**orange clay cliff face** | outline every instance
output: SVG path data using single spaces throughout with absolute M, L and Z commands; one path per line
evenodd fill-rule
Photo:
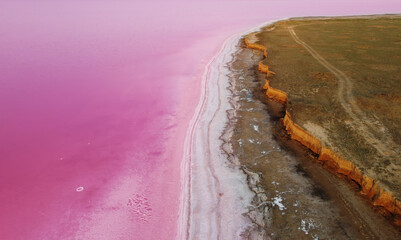
M 348 180 L 357 183 L 360 187 L 360 193 L 364 196 L 382 213 L 392 219 L 394 224 L 401 227 L 401 202 L 396 199 L 391 192 L 389 192 L 383 189 L 378 182 L 366 175 L 351 162 L 340 157 L 331 150 L 321 144 L 321 141 L 312 135 L 297 124 L 292 121 L 291 116 L 287 108 L 283 121 L 285 129 L 292 139 L 296 140 L 309 149 L 318 156 L 318 161 L 327 169 L 333 173 L 344 177 Z M 266 96 L 285 105 L 286 107 L 287 100 L 287 94 L 281 90 L 270 87 L 268 78 L 270 74 L 275 74 L 270 71 L 268 66 L 260 62 L 258 67 L 259 71 L 266 73 L 266 82 L 264 86 L 266 90 Z M 254 32 L 245 37 L 244 41 L 247 48 L 258 50 L 263 52 L 264 57 L 267 58 L 267 52 L 266 47 L 256 43 L 257 39 Z

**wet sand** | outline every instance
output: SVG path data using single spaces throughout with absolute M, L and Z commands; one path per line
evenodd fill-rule
M 364 199 L 357 195 L 352 187 L 342 179 L 332 175 L 315 162 L 313 154 L 294 141 L 290 140 L 283 130 L 280 119 L 282 112 L 281 105 L 266 99 L 263 91 L 264 75 L 259 73 L 256 66 L 263 57 L 261 53 L 246 49 L 239 42 L 240 48 L 236 53 L 233 61 L 229 66 L 231 70 L 230 77 L 232 96 L 231 102 L 237 109 L 235 114 L 231 114 L 230 124 L 235 126 L 234 133 L 230 141 L 234 150 L 234 157 L 239 160 L 242 169 L 248 176 L 248 183 L 255 195 L 252 204 L 255 210 L 250 210 L 248 216 L 253 222 L 255 228 L 247 233 L 250 239 L 255 239 L 252 234 L 259 233 L 261 238 L 282 239 L 399 239 L 400 233 L 386 219 L 374 211 Z

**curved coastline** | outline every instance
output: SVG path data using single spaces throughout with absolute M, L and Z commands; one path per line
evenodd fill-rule
M 318 156 L 317 160 L 327 169 L 334 174 L 344 176 L 348 181 L 356 183 L 360 188 L 360 192 L 364 197 L 368 199 L 371 204 L 378 209 L 391 214 L 393 223 L 398 226 L 401 226 L 401 202 L 394 197 L 392 193 L 381 187 L 379 182 L 363 173 L 357 166 L 350 161 L 340 157 L 334 152 L 328 148 L 322 145 L 318 138 L 315 137 L 292 120 L 287 105 L 288 98 L 286 93 L 278 89 L 270 87 L 268 78 L 270 73 L 269 67 L 261 62 L 258 64 L 258 70 L 263 73 L 266 73 L 264 90 L 266 88 L 266 96 L 271 99 L 277 102 L 282 103 L 285 109 L 285 113 L 283 117 L 283 124 L 287 133 L 291 138 L 299 142 Z M 249 35 L 244 38 L 244 42 L 247 48 L 258 50 L 263 52 L 264 58 L 267 58 L 267 51 L 266 47 L 250 40 Z
M 230 131 L 234 129 L 228 129 L 229 117 L 229 110 L 233 110 L 232 104 L 229 100 L 230 91 L 228 89 L 229 82 L 227 76 L 228 72 L 221 71 L 232 59 L 233 54 L 239 46 L 237 45 L 245 35 L 258 30 L 267 24 L 271 24 L 276 21 L 268 21 L 241 33 L 235 34 L 226 39 L 216 55 L 206 64 L 201 83 L 201 94 L 194 114 L 187 129 L 184 148 L 184 153 L 181 165 L 181 191 L 179 215 L 177 230 L 177 239 L 196 239 L 204 237 L 220 238 L 224 235 L 234 239 L 244 232 L 251 223 L 248 217 L 244 216 L 250 206 L 254 194 L 249 188 L 247 181 L 247 175 L 228 157 L 229 148 L 226 137 L 230 138 Z M 199 210 L 196 204 L 207 204 L 207 197 L 195 203 L 194 198 L 194 186 L 197 181 L 194 177 L 204 174 L 204 184 L 208 185 L 205 179 L 213 179 L 216 185 L 213 190 L 211 202 L 215 202 L 215 206 L 206 206 L 211 214 L 217 214 L 211 218 L 216 225 L 216 230 L 211 223 L 206 230 L 195 226 L 209 220 L 194 215 L 199 214 Z M 209 159 L 208 164 L 216 164 L 220 166 L 210 165 L 199 171 L 193 172 L 199 159 L 205 162 L 204 155 Z M 197 148 L 204 143 L 210 151 L 206 154 L 203 152 L 196 154 Z M 207 128 L 202 130 L 201 124 L 207 116 L 212 116 Z M 237 224 L 226 225 L 222 226 L 223 222 L 233 222 L 232 217 L 233 213 L 237 215 L 238 220 Z M 211 112 L 207 109 L 212 103 L 219 106 Z M 215 88 L 217 83 L 218 92 L 214 92 L 210 89 Z M 209 128 L 214 124 L 214 129 Z M 213 157 L 213 163 L 209 160 Z M 219 177 L 225 178 L 220 181 Z M 217 156 L 219 161 L 215 161 Z M 214 171 L 219 171 L 217 175 Z M 197 141 L 204 142 L 199 144 Z
M 339 175 L 345 177 L 348 181 L 357 183 L 360 187 L 360 193 L 369 200 L 372 206 L 392 214 L 395 225 L 401 226 L 401 203 L 389 192 L 382 188 L 378 182 L 362 173 L 353 163 L 340 157 L 334 152 L 328 148 L 322 145 L 318 138 L 315 137 L 293 121 L 290 112 L 286 107 L 288 99 L 287 93 L 279 89 L 276 89 L 270 86 L 268 78 L 270 74 L 274 74 L 264 62 L 259 62 L 258 67 L 259 71 L 266 74 L 266 81 L 264 87 L 266 96 L 271 99 L 284 105 L 286 111 L 282 119 L 284 127 L 287 133 L 292 139 L 296 140 L 309 149 L 317 156 L 317 161 L 321 163 L 325 168 L 335 175 Z M 206 65 L 202 78 L 201 87 L 201 95 L 194 114 L 187 129 L 184 148 L 185 150 L 181 164 L 181 189 L 179 219 L 177 227 L 177 239 L 196 239 L 196 237 L 222 237 L 217 233 L 206 235 L 194 235 L 193 228 L 196 223 L 194 223 L 192 213 L 194 206 L 191 200 L 193 191 L 193 173 L 191 169 L 198 156 L 194 155 L 194 143 L 199 137 L 196 133 L 199 122 L 203 121 L 205 109 L 208 100 L 211 96 L 207 88 L 216 77 L 211 72 L 217 68 L 224 66 L 220 60 L 224 54 L 227 57 L 234 52 L 226 52 L 227 48 L 238 42 L 243 38 L 246 47 L 260 51 L 266 59 L 268 55 L 266 47 L 253 42 L 247 38 L 252 33 L 271 25 L 279 21 L 283 21 L 290 18 L 284 18 L 279 20 L 269 21 L 240 34 L 236 34 L 226 39 L 220 49 Z M 224 132 L 228 121 L 227 116 L 224 120 L 220 119 L 220 133 L 214 136 L 230 135 Z M 235 173 L 241 175 L 240 179 L 248 190 L 247 180 L 248 174 L 242 170 Z M 226 149 L 223 136 L 220 136 L 218 141 L 220 150 L 225 151 Z M 215 192 L 214 197 L 217 203 L 221 205 L 220 199 L 223 195 L 222 192 Z M 216 223 L 220 221 L 217 225 L 217 232 L 221 231 L 221 224 L 222 218 L 220 215 L 218 220 L 214 219 Z M 231 104 L 223 97 L 219 95 L 219 101 L 223 100 L 227 104 Z M 218 87 L 223 91 L 228 92 L 226 88 Z M 250 198 L 248 198 L 248 206 L 251 206 Z M 246 206 L 243 206 L 243 211 L 247 210 Z M 234 234 L 238 235 L 238 229 Z M 222 166 L 228 169 L 229 166 Z M 215 175 L 212 178 L 220 177 Z M 226 161 L 229 157 L 225 156 Z M 211 115 L 215 116 L 216 112 Z M 234 47 L 231 51 L 235 51 Z M 224 204 L 224 208 L 228 208 Z

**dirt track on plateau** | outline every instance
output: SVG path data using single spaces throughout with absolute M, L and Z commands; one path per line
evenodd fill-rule
M 385 143 L 384 143 L 374 135 L 382 135 L 382 132 L 379 133 L 377 129 L 385 129 L 385 127 L 375 119 L 369 118 L 354 102 L 352 90 L 352 80 L 343 72 L 331 64 L 310 46 L 299 38 L 294 29 L 295 26 L 289 26 L 288 29 L 294 41 L 307 50 L 311 55 L 314 58 L 323 66 L 329 70 L 338 80 L 338 99 L 345 111 L 352 120 L 351 126 L 358 131 L 358 134 L 362 136 L 368 144 L 375 148 L 379 154 L 386 158 L 390 158 L 392 151 L 391 146 L 397 145 L 391 140 L 387 138 Z

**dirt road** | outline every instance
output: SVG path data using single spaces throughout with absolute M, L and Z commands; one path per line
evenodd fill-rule
M 299 38 L 294 29 L 296 26 L 289 26 L 288 29 L 294 41 L 306 49 L 319 63 L 330 71 L 338 80 L 338 98 L 345 111 L 352 120 L 352 127 L 357 130 L 360 135 L 364 138 L 366 142 L 377 150 L 379 154 L 386 158 L 390 158 L 393 153 L 392 146 L 396 145 L 390 138 L 385 142 L 375 137 L 375 135 L 383 135 L 382 131 L 385 129 L 384 125 L 377 121 L 377 119 L 370 119 L 354 102 L 352 90 L 352 80 L 342 71 L 331 64 L 310 46 Z M 380 129 L 381 133 L 377 131 Z

